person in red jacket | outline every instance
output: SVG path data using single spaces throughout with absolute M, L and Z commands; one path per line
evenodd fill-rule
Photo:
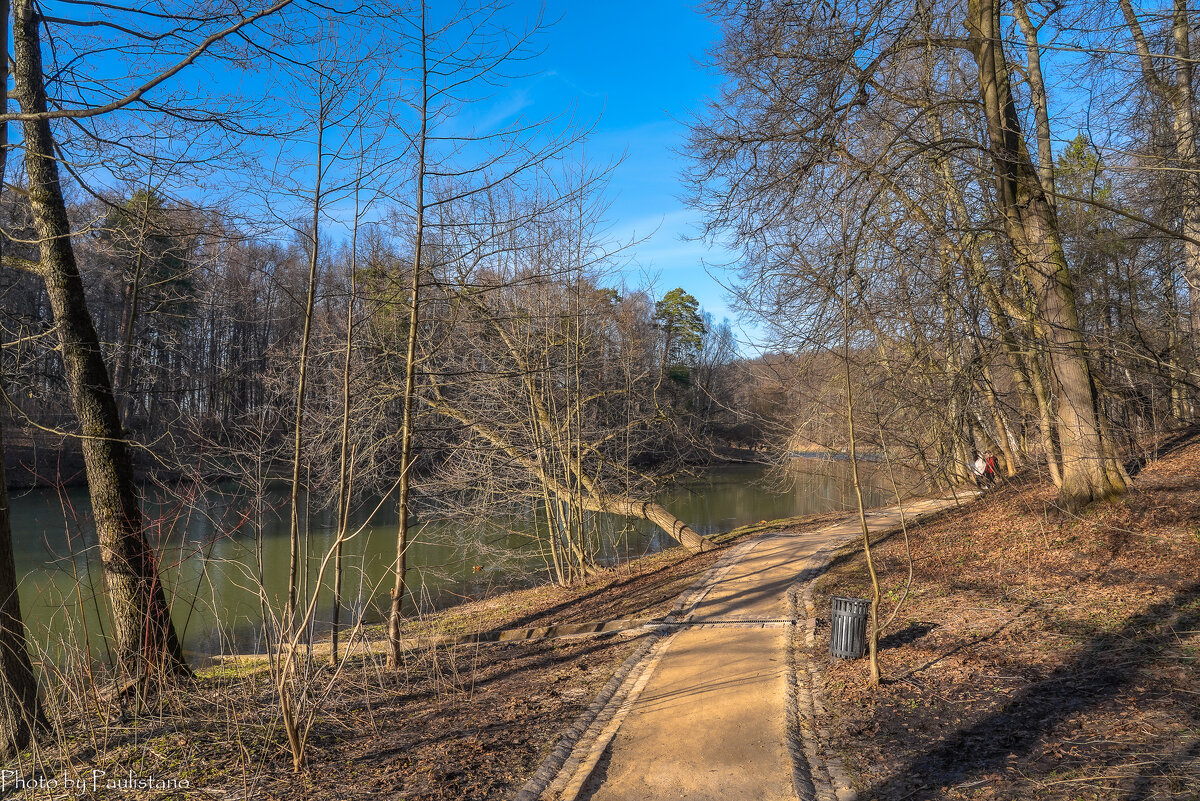
M 985 457 L 984 479 L 989 486 L 994 486 L 998 478 L 998 462 L 994 454 L 988 452 Z

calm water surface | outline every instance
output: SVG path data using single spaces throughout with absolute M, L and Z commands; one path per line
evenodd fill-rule
M 148 518 L 156 521 L 151 536 L 159 546 L 176 624 L 192 656 L 261 650 L 263 614 L 280 609 L 286 592 L 289 557 L 286 492 L 271 493 L 260 506 L 217 492 L 147 505 Z M 53 654 L 82 645 L 98 656 L 104 656 L 103 581 L 88 519 L 90 511 L 85 488 L 60 491 L 40 490 L 12 493 L 13 528 L 22 607 L 31 636 Z M 799 458 L 785 479 L 768 480 L 761 466 L 728 466 L 715 469 L 659 499 L 665 507 L 705 535 L 753 522 L 847 508 L 853 501 L 847 462 Z M 542 581 L 549 575 L 528 521 L 516 520 L 488 532 L 468 532 L 447 524 L 422 523 L 408 554 L 409 582 L 415 603 L 428 609 L 482 596 L 491 589 Z M 395 545 L 395 507 L 387 502 L 358 522 L 362 532 L 343 547 L 346 563 L 343 621 L 377 622 L 388 595 Z M 334 542 L 332 515 L 311 518 L 306 536 L 308 589 L 319 585 L 317 627 L 328 621 L 332 592 L 332 561 L 321 573 L 321 564 Z M 658 550 L 672 543 L 652 527 L 611 518 L 602 523 L 601 559 L 608 561 Z M 869 506 L 891 502 L 890 482 L 876 469 L 865 466 L 864 499 Z

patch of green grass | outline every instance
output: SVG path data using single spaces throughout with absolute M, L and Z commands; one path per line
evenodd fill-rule
M 249 655 L 251 656 L 235 656 L 225 657 L 207 666 L 198 668 L 194 671 L 197 679 L 204 681 L 222 681 L 247 679 L 258 675 L 265 674 L 269 671 L 269 664 L 265 658 Z

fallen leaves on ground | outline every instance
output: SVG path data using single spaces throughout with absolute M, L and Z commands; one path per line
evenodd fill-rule
M 1200 467 L 1200 443 L 1193 439 L 1144 467 L 1126 497 L 1070 515 L 1057 508 L 1054 487 L 1032 475 L 1012 481 L 970 506 L 910 531 L 914 570 L 912 590 L 881 648 L 882 686 L 868 687 L 866 660 L 832 663 L 820 648 L 811 657 L 825 662 L 827 749 L 844 757 L 863 800 L 980 799 L 1200 799 Z M 832 594 L 869 597 L 869 585 L 858 543 L 844 549 L 848 556 L 818 583 L 822 609 Z M 891 613 L 908 571 L 903 538 L 898 532 L 877 542 L 876 555 L 885 585 L 881 615 Z

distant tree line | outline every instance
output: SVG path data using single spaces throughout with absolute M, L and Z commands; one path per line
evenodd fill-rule
M 145 452 L 138 464 L 165 475 L 223 477 L 240 470 L 229 450 L 244 447 L 246 436 L 267 442 L 277 470 L 283 467 L 305 292 L 306 252 L 303 242 L 265 242 L 240 233 L 211 216 L 150 194 L 108 201 L 118 210 L 96 221 L 96 203 L 68 209 L 86 233 L 74 239 L 89 310 L 109 369 L 124 428 Z M 650 467 L 666 460 L 702 461 L 716 444 L 752 444 L 741 434 L 728 383 L 739 357 L 729 327 L 704 318 L 694 297 L 678 287 L 657 301 L 644 289 L 609 288 L 600 264 L 574 270 L 558 262 L 522 263 L 534 246 L 513 241 L 505 269 L 487 261 L 460 275 L 457 263 L 432 264 L 427 281 L 430 318 L 422 324 L 434 350 L 423 372 L 432 377 L 460 362 L 481 359 L 481 351 L 497 342 L 495 330 L 483 327 L 470 315 L 504 293 L 530 292 L 529 320 L 581 318 L 561 332 L 558 347 L 579 346 L 611 372 L 588 377 L 598 389 L 620 371 L 636 386 L 637 401 L 627 414 L 654 434 L 623 441 L 625 463 Z M 412 272 L 405 240 L 376 226 L 362 238 L 354 255 L 344 242 L 334 243 L 318 266 L 319 293 L 314 318 L 312 443 L 328 437 L 328 422 L 340 412 L 341 357 L 353 277 L 357 321 L 353 381 L 360 404 L 379 403 L 362 459 L 386 460 L 396 411 L 384 395 L 395 393 L 408 305 L 399 291 Z M 43 282 L 30 272 L 9 270 L 0 275 L 9 348 L 5 352 L 6 392 L 13 421 L 53 443 L 56 432 L 70 438 L 73 413 L 66 394 L 62 359 L 53 339 L 54 317 Z M 445 433 L 423 432 L 421 451 L 430 461 L 456 445 Z M 3 211 L 9 221 L 28 219 L 29 208 L 11 192 Z M 542 360 L 565 370 L 574 362 L 564 353 Z M 311 468 L 320 476 L 327 455 L 316 447 Z M 135 223 L 136 243 L 128 230 L 130 208 L 147 217 Z M 491 357 L 498 371 L 515 353 Z M 32 234 L 13 225 L 6 230 L 16 239 Z M 529 225 L 512 236 L 538 233 Z

